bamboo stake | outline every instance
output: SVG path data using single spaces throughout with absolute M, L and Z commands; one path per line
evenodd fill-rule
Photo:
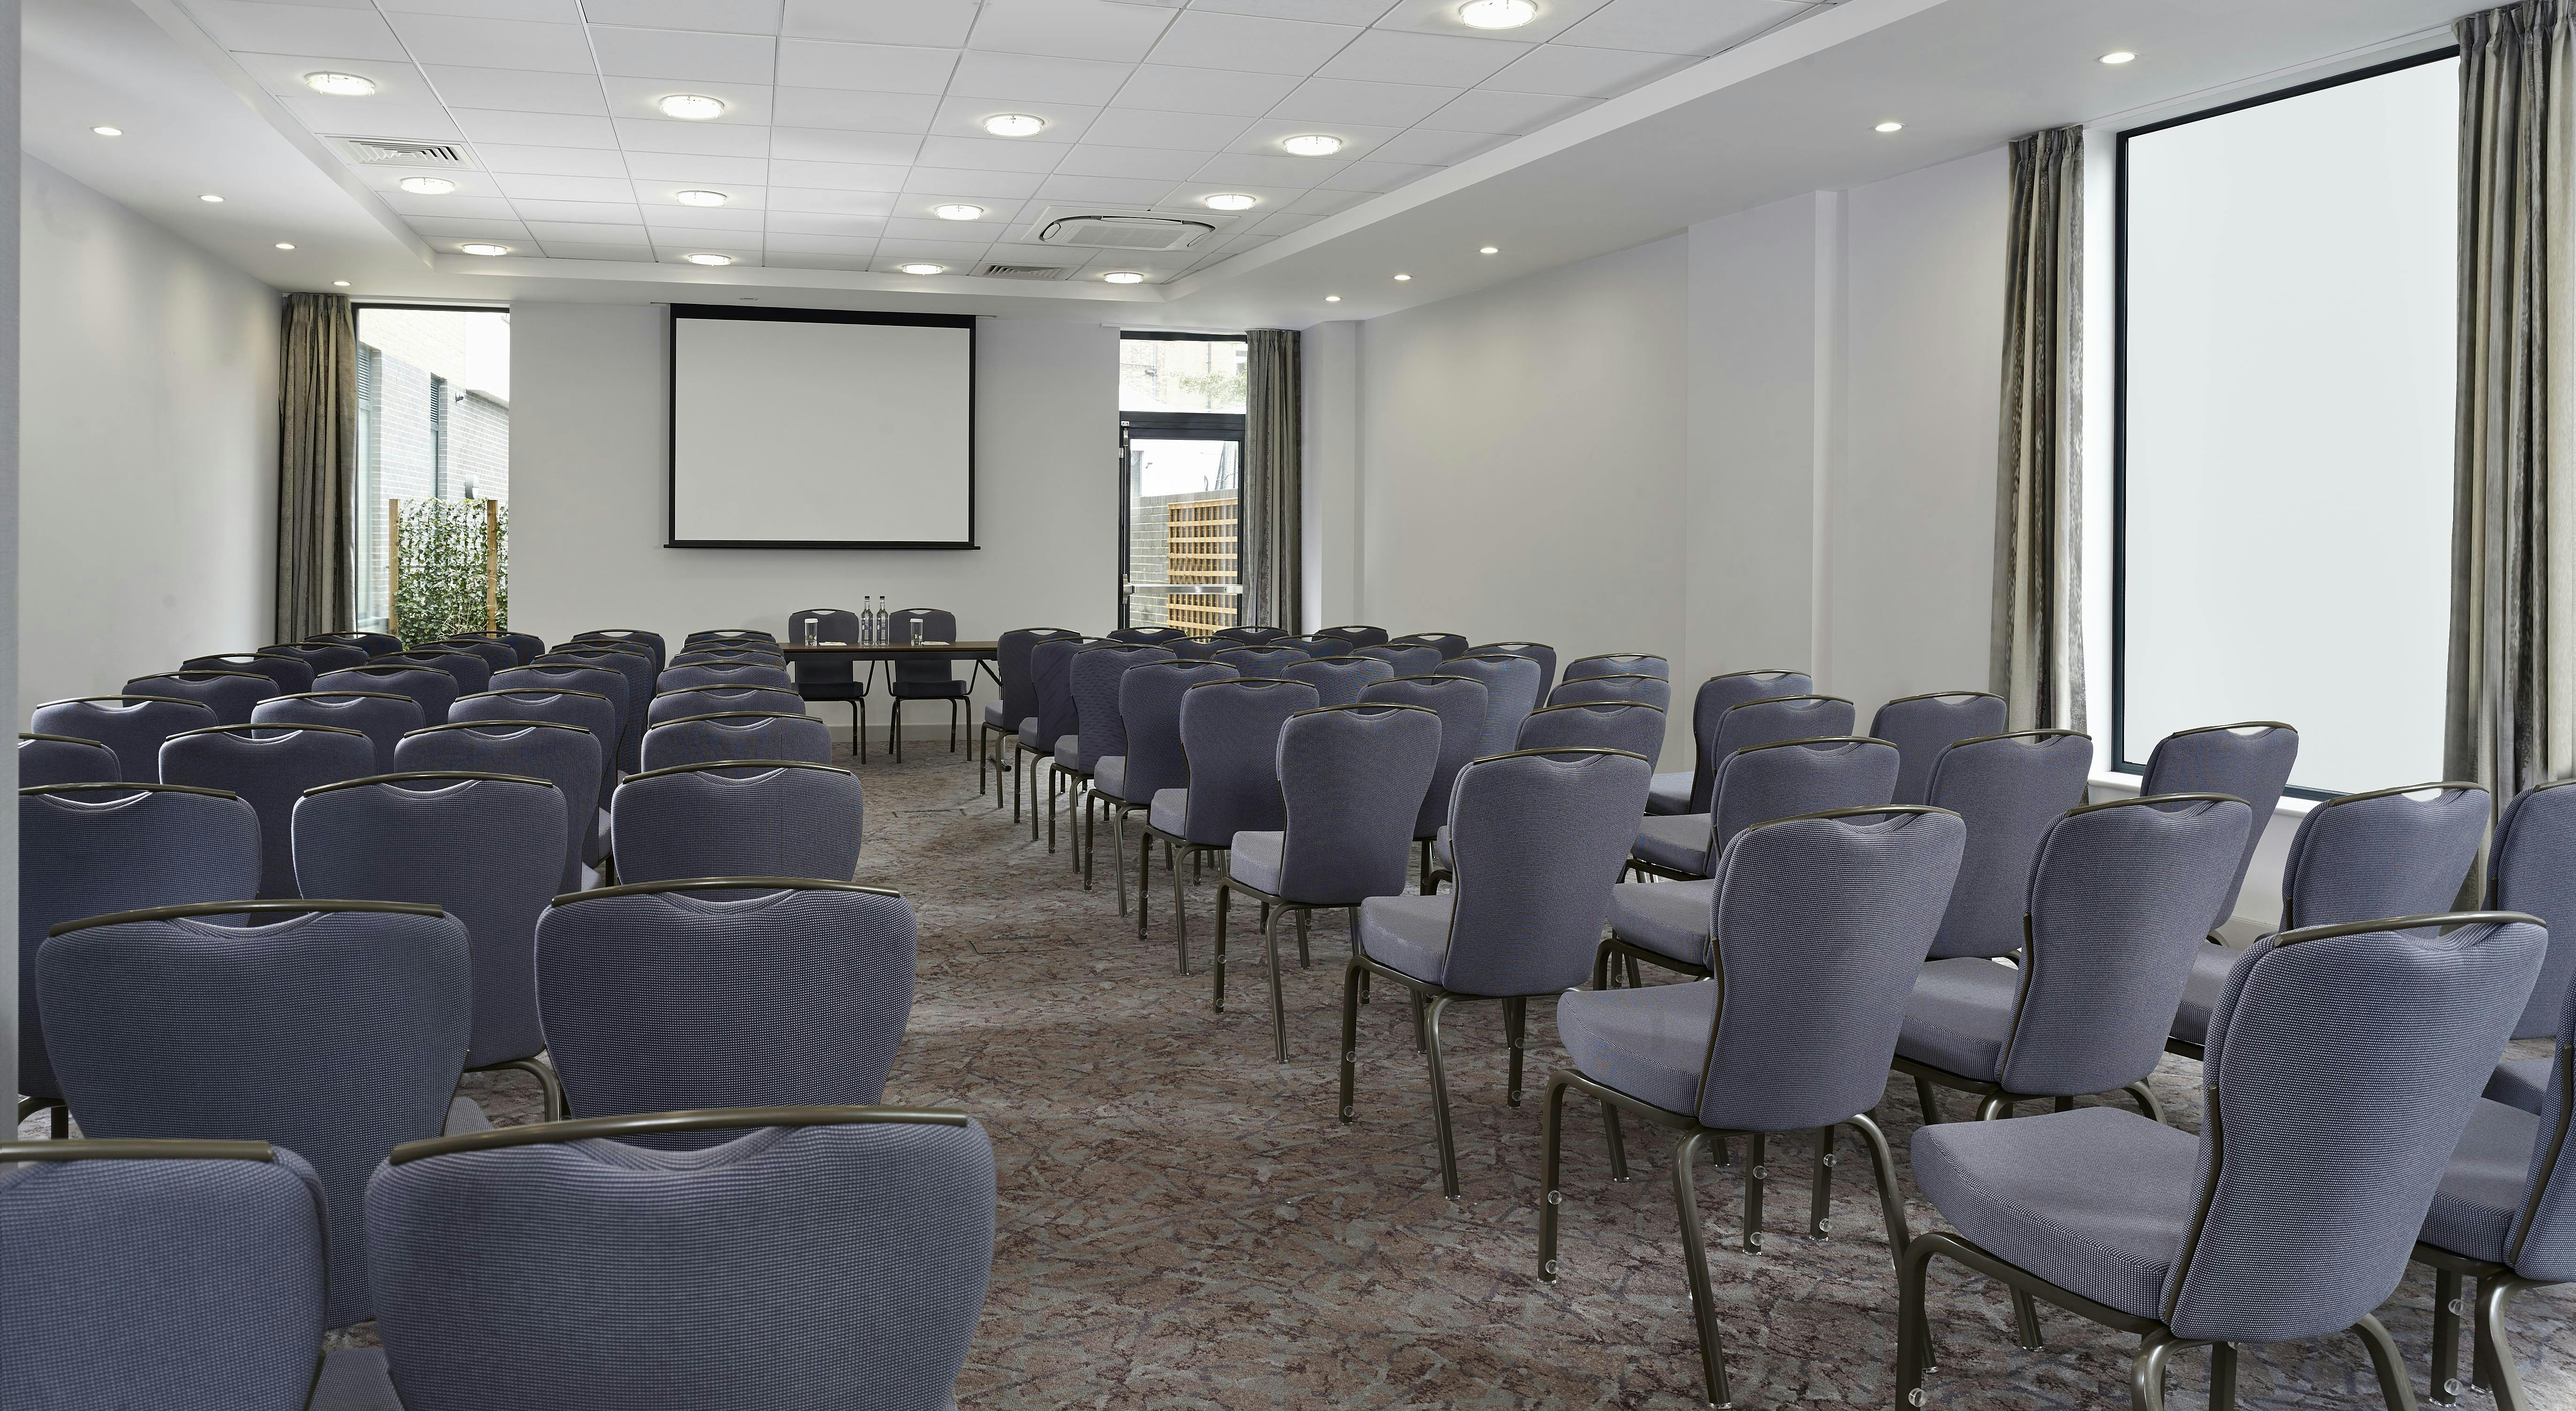
M 485 549 L 486 553 L 486 632 L 498 631 L 498 617 L 497 592 L 499 546 L 498 505 L 497 499 L 486 499 Z
M 399 586 L 401 578 L 400 553 L 400 498 L 388 498 L 388 603 L 387 634 L 399 637 Z

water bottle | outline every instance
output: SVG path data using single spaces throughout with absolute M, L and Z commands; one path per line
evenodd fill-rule
M 861 645 L 875 645 L 873 605 L 876 599 L 872 596 L 862 596 L 862 607 L 859 617 L 859 640 Z
M 877 643 L 881 646 L 890 644 L 888 614 L 886 606 L 887 598 L 881 594 L 877 600 L 878 604 L 875 619 L 875 635 Z

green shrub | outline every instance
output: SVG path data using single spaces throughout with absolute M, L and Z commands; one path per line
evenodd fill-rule
M 486 620 L 486 502 L 481 500 L 412 499 L 401 502 L 399 578 L 396 599 L 399 634 L 407 648 L 462 633 L 508 628 L 508 508 L 499 506 L 501 537 L 497 620 Z

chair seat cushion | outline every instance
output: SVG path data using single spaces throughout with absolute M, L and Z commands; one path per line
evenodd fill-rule
M 1693 771 L 1672 772 L 1652 775 L 1645 812 L 1650 816 L 1666 816 L 1686 813 L 1694 777 Z
M 985 704 L 982 718 L 985 725 L 998 729 L 1013 729 L 1012 723 L 1005 718 L 1003 703 L 997 700 Z
M 1427 983 L 1439 982 L 1445 963 L 1454 894 L 1444 893 L 1432 896 L 1411 895 L 1369 898 L 1360 905 L 1359 941 L 1365 955 L 1381 964 Z
M 1187 788 L 1157 790 L 1150 802 L 1148 825 L 1155 830 L 1176 838 L 1185 837 L 1187 830 Z
M 1039 737 L 1037 719 L 1033 716 L 1022 721 L 1018 728 L 1018 738 L 1022 745 L 1033 751 L 1037 749 Z
M 2195 1045 L 2204 1043 L 2210 1018 L 2231 971 L 2243 952 L 2217 944 L 2205 943 L 2195 949 L 2191 971 L 2171 1032 L 2173 1037 Z
M 2002 1121 L 1945 1123 L 1918 1129 L 1911 1142 L 1911 1163 L 1918 1186 L 1960 1235 L 2005 1260 L 2078 1294 L 2140 1317 L 2159 1317 L 2162 1288 L 2186 1236 L 2196 1199 L 2197 1136 L 2119 1109 L 2092 1107 Z
M 1708 813 L 1644 818 L 1632 851 L 1632 856 L 1669 868 L 1703 875 L 1713 826 L 1713 816 Z
M 1093 780 L 1096 789 L 1110 798 L 1125 800 L 1124 785 L 1125 756 L 1106 756 L 1095 762 Z
M 1615 935 L 1631 944 L 1681 962 L 1705 967 L 1709 964 L 1708 939 L 1713 920 L 1715 880 L 1622 884 L 1612 888 L 1612 929 Z
M 1921 968 L 1908 1003 L 1896 1049 L 1897 1055 L 1978 1081 L 1998 1081 L 2002 1050 L 2011 1030 L 2019 988 L 2020 971 L 1982 958 L 1955 958 L 1928 962 Z
M 1053 758 L 1054 763 L 1061 768 L 1078 771 L 1081 767 L 1081 757 L 1078 734 L 1069 733 L 1059 736 Z
M 1451 828 L 1444 823 L 1438 827 L 1431 841 L 1431 855 L 1434 868 L 1439 871 L 1454 871 L 1454 855 L 1451 840 Z
M 2503 1263 L 2510 1227 L 2526 1197 L 2530 1162 L 2540 1124 L 2539 1116 L 2499 1102 L 2478 1100 L 2430 1205 L 2420 1236 L 2424 1242 L 2476 1259 Z
M 1560 1037 L 1579 1071 L 1587 1077 L 1659 1107 L 1681 1113 L 1695 1113 L 1718 1000 L 1718 985 L 1705 981 L 1604 991 L 1569 991 L 1558 998 L 1557 1021 Z
M 1274 895 L 1278 893 L 1285 833 L 1275 831 L 1237 832 L 1232 839 L 1229 876 L 1249 886 Z
M 2486 1099 L 2533 1114 L 2541 1113 L 2551 1064 L 2548 1058 L 2500 1061 L 2483 1094 Z
M 890 696 L 903 699 L 963 698 L 967 693 L 967 683 L 956 679 L 911 681 L 898 679 L 887 684 Z

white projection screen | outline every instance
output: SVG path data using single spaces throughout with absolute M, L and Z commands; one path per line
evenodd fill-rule
M 975 329 L 971 317 L 674 305 L 670 324 L 670 546 L 726 548 L 974 548 Z

